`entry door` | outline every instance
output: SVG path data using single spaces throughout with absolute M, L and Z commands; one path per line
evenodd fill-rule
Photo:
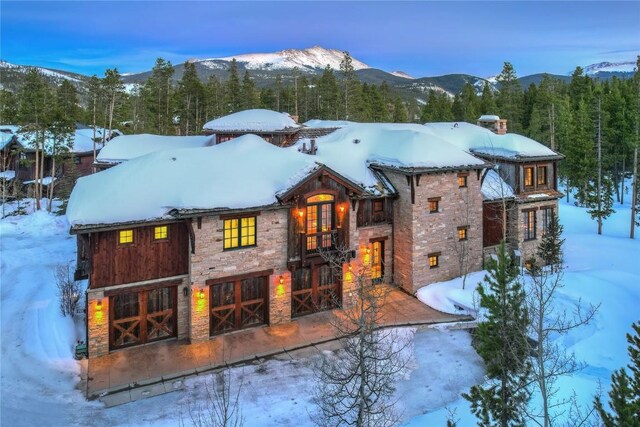
M 211 285 L 210 290 L 210 334 L 214 335 L 259 325 L 267 323 L 268 306 L 267 301 L 267 291 L 268 277 L 263 276 L 237 280 Z
M 328 264 L 311 266 L 310 268 L 299 268 L 293 273 L 292 290 L 292 317 L 300 316 L 334 308 L 339 305 L 341 296 L 341 272 L 331 268 Z
M 127 347 L 176 336 L 177 327 L 176 304 L 176 286 L 172 287 L 159 288 L 110 296 L 110 348 L 115 349 Z
M 376 241 L 372 243 L 371 270 L 371 277 L 374 283 L 381 283 L 383 279 L 384 275 L 384 241 Z

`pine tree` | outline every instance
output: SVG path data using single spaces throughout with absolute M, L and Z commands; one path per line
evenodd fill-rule
M 408 113 L 406 108 L 401 98 L 396 96 L 393 106 L 393 112 L 392 121 L 395 123 L 406 123 L 408 120 Z
M 488 81 L 485 81 L 482 92 L 480 100 L 479 113 L 480 115 L 487 114 L 496 114 L 497 110 L 493 93 Z
M 143 89 L 143 96 L 146 101 L 147 107 L 146 109 L 149 117 L 146 121 L 151 132 L 163 135 L 169 134 L 173 121 L 173 109 L 171 104 L 172 94 L 172 88 L 171 79 L 174 73 L 174 69 L 170 61 L 166 61 L 161 58 L 157 58 L 150 77 L 145 83 Z
M 229 66 L 229 77 L 225 85 L 225 95 L 226 113 L 231 113 L 239 111 L 242 109 L 241 100 L 241 86 L 238 74 L 237 63 L 234 57 Z
M 0 123 L 15 123 L 18 118 L 18 107 L 17 109 L 18 101 L 16 95 L 9 91 L 4 89 L 0 89 Z
M 255 84 L 252 79 L 250 75 L 248 70 L 246 70 L 244 75 L 241 90 L 241 106 L 244 110 L 248 109 L 252 109 L 256 107 L 257 102 L 256 97 L 256 91 Z
M 73 122 L 79 119 L 80 110 L 78 97 L 76 88 L 67 80 L 63 80 L 62 84 L 57 88 L 56 95 L 57 112 L 58 111 L 62 120 Z
M 635 335 L 627 334 L 627 340 L 629 344 L 628 351 L 631 360 L 631 364 L 627 366 L 631 372 L 630 376 L 624 368 L 614 372 L 612 376 L 612 382 L 611 389 L 609 393 L 609 404 L 611 412 L 605 409 L 599 396 L 595 400 L 595 407 L 603 422 L 605 427 L 640 427 L 640 323 L 634 323 L 632 327 L 634 331 Z
M 176 106 L 180 121 L 181 134 L 190 135 L 199 132 L 203 124 L 202 113 L 204 102 L 204 88 L 197 74 L 194 62 L 185 62 L 183 75 L 178 84 L 176 92 Z
M 222 116 L 225 110 L 224 105 L 224 100 L 225 98 L 223 86 L 215 75 L 211 75 L 208 79 L 205 88 L 205 97 L 206 101 L 205 116 L 205 120 L 208 120 Z
M 552 271 L 558 270 L 563 261 L 563 252 L 562 247 L 566 239 L 562 238 L 563 226 L 560 224 L 558 215 L 553 214 L 550 219 L 545 233 L 542 238 L 537 250 L 537 255 L 544 263 L 544 265 L 551 266 Z
M 356 77 L 352 59 L 349 53 L 346 50 L 343 54 L 343 58 L 340 64 L 340 70 L 343 83 L 343 89 L 342 93 L 344 110 L 343 116 L 345 120 L 353 119 L 352 112 L 357 108 L 353 108 L 356 104 L 353 99 L 357 91 L 357 77 Z
M 106 142 L 106 138 L 110 138 L 112 131 L 114 117 L 116 110 L 120 105 L 124 95 L 124 84 L 117 68 L 112 69 L 106 69 L 105 76 L 102 81 L 103 90 L 106 98 L 108 115 L 108 132 L 103 132 L 103 142 Z
M 318 105 L 317 107 L 320 118 L 327 120 L 336 120 L 340 117 L 338 116 L 339 106 L 339 89 L 333 70 L 328 66 L 327 66 L 318 81 L 317 101 Z
M 522 133 L 523 128 L 522 123 L 522 110 L 523 100 L 521 87 L 514 68 L 511 63 L 505 61 L 502 72 L 496 78 L 499 85 L 499 90 L 496 101 L 499 115 L 504 118 L 509 120 L 509 130 L 514 133 Z
M 489 380 L 486 384 L 473 386 L 468 394 L 463 395 L 471 404 L 471 410 L 477 418 L 479 426 L 524 426 L 525 408 L 529 399 L 527 388 L 531 366 L 528 357 L 530 349 L 527 339 L 527 331 L 529 324 L 524 291 L 517 279 L 518 269 L 507 254 L 504 241 L 498 246 L 497 259 L 490 258 L 487 263 L 487 274 L 484 279 L 487 289 L 479 283 L 480 307 L 486 310 L 486 317 L 477 327 L 475 341 L 475 346 L 478 353 L 483 359 L 486 365 Z

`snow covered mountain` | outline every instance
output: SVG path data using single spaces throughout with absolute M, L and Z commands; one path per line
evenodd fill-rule
M 6 89 L 12 91 L 16 91 L 21 84 L 27 72 L 30 68 L 35 68 L 43 75 L 46 80 L 55 85 L 61 84 L 63 80 L 67 80 L 74 84 L 78 88 L 82 86 L 86 81 L 88 77 L 76 73 L 41 67 L 33 67 L 14 64 L 6 61 L 0 60 L 0 89 Z
M 304 72 L 314 72 L 318 69 L 324 69 L 327 65 L 334 70 L 340 70 L 340 64 L 344 57 L 344 52 L 336 49 L 329 49 L 319 46 L 315 46 L 310 48 L 300 50 L 296 49 L 288 49 L 272 53 L 256 53 L 244 54 L 220 58 L 213 58 L 197 61 L 204 65 L 216 69 L 219 65 L 218 61 L 224 61 L 228 62 L 234 59 L 238 62 L 243 64 L 246 69 L 253 70 L 291 70 L 297 67 Z M 368 65 L 356 59 L 352 59 L 352 63 L 354 70 L 370 68 Z
M 602 62 L 590 65 L 583 68 L 585 75 L 596 75 L 601 72 L 631 73 L 635 70 L 636 63 L 632 61 L 626 62 L 619 62 L 615 63 L 609 62 Z M 573 72 L 570 72 L 569 75 Z
M 389 73 L 395 76 L 404 78 L 409 79 L 414 79 L 416 78 L 402 71 L 398 71 L 393 71 Z

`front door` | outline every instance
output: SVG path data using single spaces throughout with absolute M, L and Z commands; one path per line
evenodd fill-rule
M 309 268 L 300 268 L 294 271 L 292 275 L 292 317 L 300 316 L 334 308 L 340 304 L 341 296 L 341 271 L 331 267 L 327 264 L 315 265 Z
M 268 311 L 267 296 L 268 277 L 260 276 L 225 282 L 211 285 L 210 290 L 210 335 L 213 335 L 260 325 L 267 323 L 267 315 Z
M 115 349 L 127 347 L 176 336 L 177 327 L 176 304 L 176 286 L 119 294 L 110 297 L 110 348 Z

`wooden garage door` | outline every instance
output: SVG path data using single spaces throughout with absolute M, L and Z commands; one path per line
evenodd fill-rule
M 266 324 L 268 320 L 268 276 L 258 276 L 214 284 L 210 286 L 210 335 L 214 335 L 240 329 Z

